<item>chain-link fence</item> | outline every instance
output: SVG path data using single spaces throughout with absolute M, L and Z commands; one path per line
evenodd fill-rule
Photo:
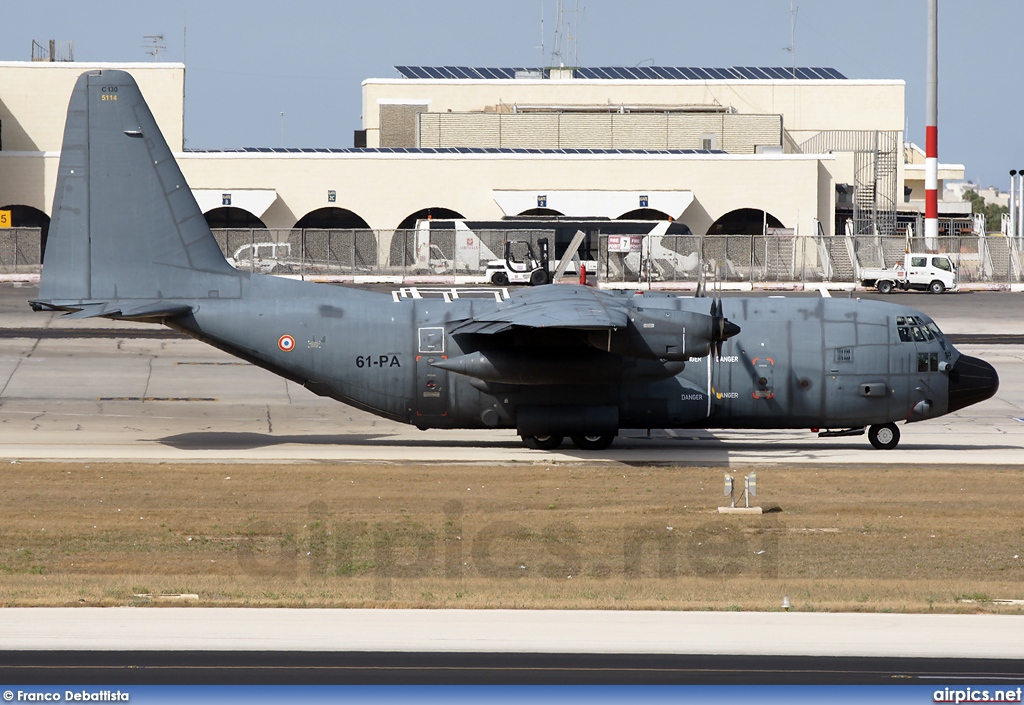
M 0 274 L 7 275 L 37 274 L 40 272 L 42 243 L 41 238 L 41 230 L 37 228 L 16 228 L 0 229 Z
M 439 228 L 435 229 L 384 230 L 247 229 L 215 230 L 214 235 L 223 252 L 233 266 L 248 271 L 315 278 L 384 277 L 402 278 L 463 276 L 469 278 L 484 278 L 488 263 L 503 258 L 505 242 L 526 243 L 539 256 L 539 238 L 553 236 L 550 230 L 493 230 L 475 231 Z
M 535 255 L 540 255 L 539 239 L 548 238 L 552 261 L 562 256 L 565 243 L 555 243 L 552 230 L 496 230 L 476 231 L 450 229 L 382 230 L 237 229 L 213 231 L 220 248 L 233 266 L 248 271 L 309 278 L 346 279 L 385 277 L 400 280 L 464 277 L 468 281 L 486 281 L 488 262 L 504 260 L 506 243 L 512 243 L 513 254 L 526 252 L 527 244 Z M 909 247 L 905 236 L 801 236 L 787 234 L 706 236 L 675 235 L 631 237 L 600 235 L 597 262 L 587 264 L 600 283 L 617 284 L 665 283 L 696 284 L 704 277 L 708 282 L 765 284 L 774 283 L 856 282 L 860 267 L 895 267 Z M 939 237 L 932 244 L 917 236 L 908 243 L 912 252 L 934 251 L 950 255 L 962 284 L 1008 284 L 1024 282 L 1024 250 L 1014 239 L 1001 236 L 960 235 Z M 41 231 L 37 228 L 0 228 L 0 275 L 29 275 L 40 273 Z
M 766 235 L 688 236 L 665 235 L 648 237 L 634 242 L 629 251 L 619 251 L 613 238 L 603 237 L 598 271 L 601 282 L 610 283 L 697 283 L 702 275 L 709 281 L 758 284 L 775 283 L 856 282 L 860 268 L 893 267 L 902 260 L 908 246 L 914 252 L 936 252 L 948 254 L 957 269 L 961 283 L 1011 284 L 1022 281 L 1024 269 L 1022 250 L 1014 240 L 999 236 L 968 235 L 940 237 L 929 247 L 923 238 L 914 238 L 909 244 L 904 236 L 824 236 Z
M 703 275 L 706 280 L 727 283 L 783 283 L 825 280 L 817 238 L 789 236 L 731 235 L 714 236 L 666 235 L 646 237 L 635 243 L 630 251 L 609 251 L 608 237 L 603 237 L 598 272 L 601 281 L 609 283 L 698 283 Z

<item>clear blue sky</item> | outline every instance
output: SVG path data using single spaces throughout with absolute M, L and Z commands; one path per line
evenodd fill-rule
M 236 0 L 171 0 L 153 1 L 13 0 L 5 4 L 0 30 L 0 60 L 29 60 L 32 40 L 73 39 L 78 61 L 147 61 L 144 35 L 164 34 L 163 60 L 186 62 L 186 137 L 189 148 L 281 145 L 281 112 L 285 112 L 285 144 L 294 147 L 348 147 L 361 123 L 361 80 L 370 77 L 397 77 L 393 65 L 540 66 L 542 11 L 548 51 L 553 45 L 555 0 L 417 0 L 256 2 Z M 968 178 L 1007 189 L 1009 169 L 1024 167 L 1024 138 L 1021 127 L 1024 0 L 939 0 L 940 40 L 940 161 L 966 164 Z M 790 65 L 790 0 L 637 0 L 628 3 L 609 0 L 581 0 L 578 53 L 580 65 Z M 851 78 L 905 79 L 909 139 L 923 145 L 925 96 L 926 0 L 797 0 L 796 56 L 799 66 L 832 66 Z M 564 0 L 569 21 L 574 20 L 576 0 Z

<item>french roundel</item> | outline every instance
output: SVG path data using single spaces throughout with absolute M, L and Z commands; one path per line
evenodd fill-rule
M 293 337 L 289 335 L 284 335 L 279 338 L 278 345 L 281 350 L 285 352 L 289 352 L 293 350 L 295 346 L 295 341 Z

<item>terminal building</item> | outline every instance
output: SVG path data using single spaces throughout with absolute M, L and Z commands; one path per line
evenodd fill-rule
M 48 227 L 67 103 L 76 78 L 84 71 L 116 67 L 133 73 L 212 228 L 402 230 L 426 218 L 462 218 L 487 222 L 520 215 L 672 220 L 696 236 L 781 233 L 801 235 L 898 234 L 923 211 L 923 157 L 905 141 L 904 80 L 855 80 L 829 68 L 684 67 L 524 68 L 397 67 L 398 77 L 365 80 L 362 85 L 363 128 L 355 133 L 351 148 L 325 149 L 265 148 L 198 150 L 184 148 L 184 65 L 176 63 L 105 64 L 45 62 L 0 62 L 0 209 L 11 210 L 15 226 Z M 940 179 L 963 179 L 963 165 L 940 165 Z M 943 218 L 957 217 L 964 228 L 962 206 L 948 203 Z

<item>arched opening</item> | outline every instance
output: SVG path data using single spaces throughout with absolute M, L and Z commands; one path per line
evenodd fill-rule
M 246 210 L 234 207 L 220 207 L 211 210 L 204 214 L 210 229 L 266 229 L 266 226 L 261 219 Z
M 532 208 L 518 214 L 519 216 L 530 217 L 563 217 L 564 214 L 556 210 L 548 208 Z
M 439 207 L 433 207 L 422 209 L 409 215 L 397 226 L 399 230 L 415 228 L 417 221 L 423 219 L 464 219 L 465 216 L 453 210 Z
M 294 229 L 369 229 L 368 223 L 361 217 L 352 211 L 337 207 L 326 207 L 309 212 L 295 223 Z
M 670 215 L 660 210 L 649 208 L 640 208 L 624 213 L 617 218 L 620 220 L 650 220 L 654 221 L 663 220 L 673 220 Z
M 18 228 L 40 228 L 39 261 L 41 262 L 45 249 L 50 221 L 50 217 L 42 211 L 31 206 L 17 205 L 5 205 L 0 210 L 9 210 L 11 214 L 11 227 Z
M 712 224 L 708 230 L 707 235 L 759 235 L 763 233 L 765 225 L 769 228 L 779 228 L 783 227 L 782 223 L 772 214 L 760 209 L 743 208 L 731 211 L 722 216 Z

